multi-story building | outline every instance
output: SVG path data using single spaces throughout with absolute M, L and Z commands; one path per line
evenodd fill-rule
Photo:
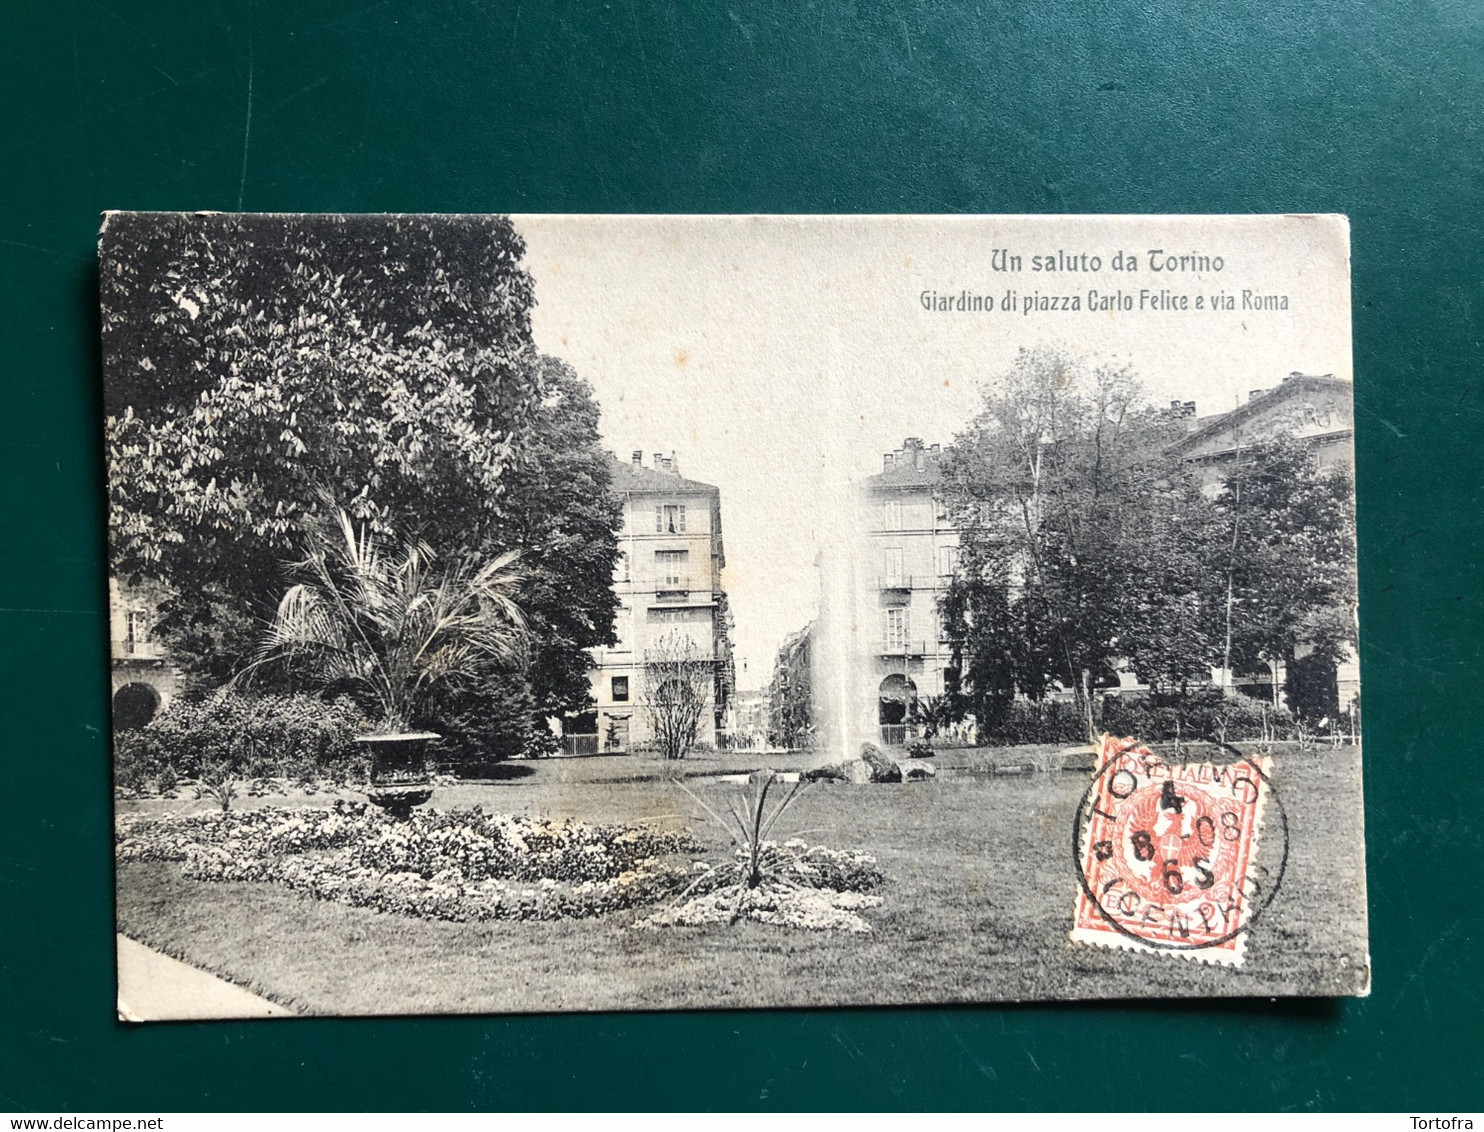
M 766 746 L 768 723 L 767 699 L 761 689 L 737 689 L 732 693 L 730 708 L 731 725 L 729 731 L 734 747 L 750 749 Z
M 114 727 L 121 730 L 144 726 L 169 704 L 181 687 L 181 674 L 170 662 L 161 643 L 154 637 L 153 628 L 159 602 L 158 589 L 148 586 L 122 586 L 117 579 L 109 578 L 111 675 Z
M 920 696 L 941 694 L 945 691 L 944 672 L 951 662 L 937 603 L 958 567 L 959 534 L 949 521 L 939 492 L 941 445 L 925 446 L 920 438 L 908 437 L 900 449 L 884 455 L 882 471 L 864 481 L 870 535 L 865 584 L 874 590 L 876 626 L 864 634 L 871 656 L 870 678 L 876 688 L 883 739 L 900 743 L 913 702 Z
M 619 557 L 613 583 L 619 602 L 616 621 L 617 645 L 593 650 L 591 690 L 595 708 L 563 722 L 568 753 L 627 750 L 652 739 L 643 708 L 646 681 L 657 678 L 659 666 L 671 661 L 669 646 L 683 642 L 692 657 L 714 666 L 710 700 L 702 716 L 697 742 L 713 745 L 724 730 L 724 716 L 733 678 L 729 611 L 721 577 L 725 564 L 719 489 L 681 476 L 674 454 L 655 453 L 651 466 L 645 466 L 642 452 L 634 451 L 629 462 L 614 461 L 613 489 L 623 502 Z

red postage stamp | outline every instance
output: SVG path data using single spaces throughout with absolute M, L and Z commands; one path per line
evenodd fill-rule
M 1277 892 L 1286 855 L 1286 827 L 1276 869 L 1255 864 L 1265 809 L 1273 795 L 1270 757 L 1239 757 L 1231 763 L 1170 762 L 1133 740 L 1103 735 L 1096 777 L 1080 804 L 1073 836 L 1079 883 L 1071 941 L 1144 951 L 1171 952 L 1232 966 L 1242 963 L 1247 928 Z

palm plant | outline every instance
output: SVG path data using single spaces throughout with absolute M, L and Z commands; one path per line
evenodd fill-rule
M 911 720 L 923 728 L 924 739 L 932 739 L 954 721 L 954 704 L 950 696 L 944 695 L 926 695 L 916 700 L 910 710 Z
M 201 770 L 195 792 L 196 798 L 209 798 L 219 805 L 224 814 L 230 810 L 232 801 L 238 797 L 238 791 L 229 766 L 224 760 L 205 764 Z
M 800 776 L 786 792 L 779 791 L 770 810 L 768 800 L 774 786 L 782 781 L 775 772 L 768 770 L 752 774 L 743 798 L 729 798 L 725 818 L 682 782 L 678 784 L 729 836 L 740 851 L 736 858 L 699 877 L 675 901 L 681 902 L 703 883 L 716 885 L 716 890 L 736 893 L 730 919 L 733 924 L 741 917 L 748 894 L 768 881 L 786 888 L 808 887 L 811 879 L 806 866 L 792 855 L 780 854 L 768 840 L 773 828 L 807 784 Z
M 521 577 L 513 565 L 519 552 L 511 551 L 480 563 L 463 557 L 440 569 L 435 552 L 421 540 L 407 540 L 395 554 L 385 554 L 370 530 L 357 530 L 348 514 L 337 506 L 334 521 L 318 529 L 309 556 L 293 568 L 298 580 L 285 592 L 258 651 L 241 676 L 269 664 L 285 663 L 320 683 L 350 688 L 378 715 L 377 735 L 404 732 L 426 715 L 431 695 L 440 687 L 474 679 L 488 661 L 507 660 L 519 654 L 525 643 L 525 620 L 512 595 Z

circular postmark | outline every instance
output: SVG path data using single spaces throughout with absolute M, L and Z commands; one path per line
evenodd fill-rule
M 1074 815 L 1072 849 L 1079 885 L 1072 937 L 1073 941 L 1191 953 L 1225 962 L 1241 962 L 1243 935 L 1273 900 L 1282 883 L 1288 852 L 1288 817 L 1272 780 L 1270 756 L 1250 756 L 1222 741 L 1204 740 L 1232 757 L 1229 761 L 1170 761 L 1132 740 L 1105 736 L 1097 770 Z M 1265 827 L 1270 843 L 1258 853 Z

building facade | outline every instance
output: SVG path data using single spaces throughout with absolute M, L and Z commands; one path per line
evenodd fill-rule
M 943 694 L 951 655 L 937 605 L 958 567 L 959 536 L 949 521 L 940 493 L 942 451 L 938 443 L 927 447 L 920 438 L 908 437 L 900 448 L 884 455 L 882 471 L 864 481 L 867 522 L 870 530 L 866 585 L 874 591 L 876 626 L 865 635 L 871 654 L 870 678 L 875 688 L 882 739 L 895 743 L 905 739 L 913 704 L 919 697 Z
M 155 637 L 153 629 L 159 603 L 159 591 L 147 585 L 128 586 L 109 578 L 111 678 L 114 728 L 121 730 L 142 727 L 167 707 L 181 689 L 182 675 L 170 662 L 161 643 Z
M 615 646 L 592 650 L 591 694 L 595 705 L 591 711 L 564 721 L 564 740 L 569 754 L 630 750 L 653 739 L 643 705 L 647 682 L 658 678 L 660 666 L 672 662 L 677 643 L 693 658 L 710 664 L 715 675 L 696 741 L 715 745 L 722 737 L 733 677 L 729 610 L 723 584 L 725 561 L 719 489 L 681 476 L 674 454 L 656 453 L 650 466 L 636 450 L 629 461 L 614 461 L 613 488 L 623 505 L 614 587 L 618 600 Z
M 1272 388 L 1251 390 L 1245 402 L 1231 410 L 1204 417 L 1195 416 L 1195 403 L 1172 403 L 1171 411 L 1184 418 L 1189 432 L 1174 445 L 1174 451 L 1191 465 L 1208 493 L 1217 493 L 1245 449 L 1283 434 L 1300 440 L 1313 452 L 1316 463 L 1322 469 L 1338 466 L 1354 467 L 1353 384 L 1330 375 L 1290 374 Z

